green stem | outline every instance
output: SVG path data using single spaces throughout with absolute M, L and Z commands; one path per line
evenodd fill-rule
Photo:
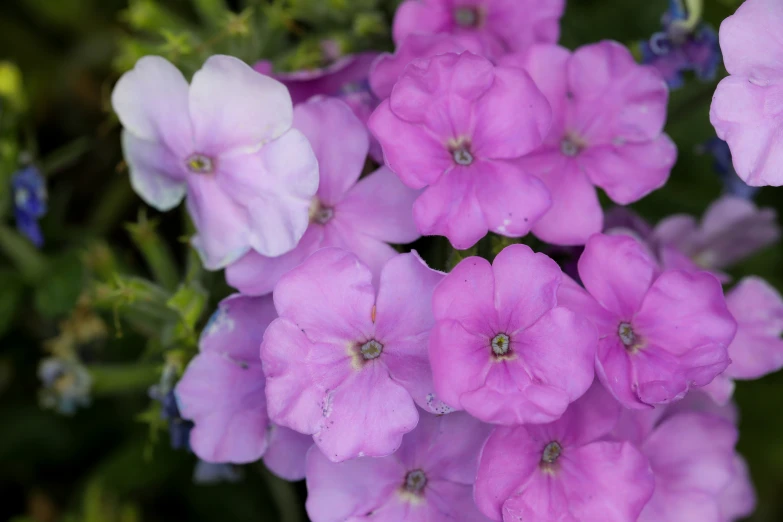
M 0 249 L 12 262 L 22 274 L 26 281 L 31 282 L 35 282 L 41 279 L 46 272 L 47 268 L 46 258 L 26 239 L 8 227 L 0 224 Z
M 273 474 L 261 464 L 261 473 L 269 489 L 278 509 L 279 518 L 279 522 L 303 522 L 304 520 L 300 507 L 300 503 L 295 490 L 293 484 L 278 477 Z

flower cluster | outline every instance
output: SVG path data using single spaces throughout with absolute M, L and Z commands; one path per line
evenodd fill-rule
M 760 277 L 743 278 L 724 295 L 728 267 L 781 237 L 774 213 L 730 194 L 716 201 L 701 220 L 674 214 L 652 227 L 635 217 L 603 213 L 598 189 L 619 206 L 634 203 L 666 183 L 678 152 L 664 131 L 669 89 L 659 67 L 638 64 L 625 46 L 606 40 L 571 51 L 557 45 L 564 0 L 405 0 L 394 18 L 395 53 L 341 58 L 325 70 L 273 75 L 267 63 L 251 67 L 230 56 L 213 56 L 189 83 L 171 63 L 156 57 L 144 58 L 116 84 L 112 102 L 124 126 L 123 143 L 134 189 L 152 206 L 167 211 L 184 198 L 197 232 L 193 242 L 208 269 L 225 268 L 227 281 L 241 292 L 223 300 L 201 336 L 200 349 L 174 390 L 178 413 L 193 424 L 188 443 L 199 458 L 211 463 L 246 463 L 261 459 L 282 478 L 307 480 L 309 517 L 316 522 L 454 520 L 613 522 L 738 519 L 753 510 L 754 498 L 745 463 L 735 450 L 738 432 L 730 399 L 735 380 L 758 378 L 783 367 L 783 298 Z M 775 116 L 780 54 L 761 53 L 774 45 L 750 26 L 783 20 L 778 0 L 750 0 L 720 29 L 730 77 L 716 94 L 712 120 L 733 151 L 739 175 L 758 184 L 776 180 L 778 125 Z M 417 252 L 398 248 L 423 236 L 445 236 L 459 262 L 446 273 L 432 268 Z M 574 270 L 565 270 L 550 257 L 514 240 L 529 235 L 580 254 Z M 478 257 L 455 252 L 498 242 L 508 246 Z M 700 35 L 667 35 L 685 46 L 701 45 Z M 685 26 L 670 19 L 668 32 Z

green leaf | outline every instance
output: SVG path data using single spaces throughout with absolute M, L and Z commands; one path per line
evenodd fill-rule
M 49 317 L 55 317 L 67 314 L 75 305 L 84 288 L 85 276 L 80 254 L 75 250 L 70 250 L 50 260 L 49 271 L 35 290 L 34 300 L 36 309 L 43 315 Z

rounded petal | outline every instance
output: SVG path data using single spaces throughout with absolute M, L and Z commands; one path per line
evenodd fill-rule
M 783 86 L 778 82 L 768 84 L 749 81 L 747 78 L 731 76 L 721 81 L 715 92 L 710 110 L 710 120 L 718 136 L 729 144 L 735 169 L 739 177 L 751 186 L 783 186 L 783 144 L 778 116 L 783 108 Z
M 654 67 L 638 65 L 629 50 L 618 42 L 605 41 L 581 47 L 575 51 L 569 63 L 568 74 L 569 87 L 574 99 L 568 125 L 592 146 L 620 142 L 644 142 L 655 139 L 660 135 L 667 116 L 668 88 L 659 72 Z
M 233 263 L 227 266 L 225 272 L 227 283 L 247 295 L 263 295 L 270 294 L 282 276 L 295 267 L 299 265 L 323 245 L 324 235 L 323 227 L 311 225 L 295 248 L 286 254 L 274 257 L 266 257 L 255 251 L 250 251 Z
M 618 316 L 622 320 L 630 320 L 639 308 L 652 282 L 657 270 L 655 262 L 637 240 L 628 236 L 596 234 L 589 239 L 578 263 L 579 275 L 589 293 L 606 309 Z
M 348 105 L 336 98 L 316 98 L 295 107 L 293 125 L 308 139 L 318 162 L 320 180 L 317 196 L 324 205 L 331 207 L 339 203 L 348 191 L 357 181 L 362 171 L 369 149 L 369 135 L 364 125 L 353 113 Z
M 755 0 L 745 2 L 738 8 L 735 14 L 725 19 L 720 28 L 720 43 L 725 65 L 730 74 L 762 79 L 780 76 L 783 69 L 783 46 L 777 38 L 778 28 L 783 20 L 783 5 L 774 0 Z
M 484 386 L 488 374 L 492 368 L 490 338 L 470 333 L 459 322 L 452 320 L 439 320 L 430 334 L 429 354 L 434 386 L 440 400 L 453 408 L 462 408 L 461 399 L 464 394 L 478 390 Z
M 635 522 L 653 493 L 655 481 L 647 459 L 629 443 L 603 442 L 595 442 L 572 450 L 561 467 L 560 479 L 566 492 L 570 511 L 576 520 L 588 522 Z
M 429 335 L 434 323 L 431 304 L 434 288 L 444 277 L 443 273 L 430 269 L 415 251 L 407 254 L 399 254 L 387 263 L 381 274 L 376 306 L 376 337 L 384 343 L 383 359 L 393 379 L 407 389 L 417 403 L 423 408 L 427 408 L 427 399 L 434 391 L 428 354 Z
M 495 297 L 495 277 L 492 267 L 488 261 L 479 257 L 469 257 L 458 263 L 436 288 L 433 294 L 433 314 L 436 320 L 445 320 L 452 319 L 464 325 L 469 332 L 490 335 L 497 334 L 492 330 L 497 327 L 497 314 L 494 303 Z
M 403 44 L 409 35 L 417 33 L 441 33 L 449 26 L 451 14 L 447 8 L 448 3 L 435 0 L 429 0 L 425 2 L 414 0 L 410 0 L 402 3 L 396 11 L 393 23 L 393 36 L 395 44 L 399 46 Z
M 294 322 L 308 338 L 315 342 L 333 342 L 340 345 L 361 340 L 372 331 L 372 313 L 375 300 L 375 291 L 372 285 L 372 275 L 369 269 L 358 260 L 353 253 L 334 248 L 324 248 L 312 255 L 305 262 L 289 272 L 279 281 L 274 293 L 274 302 L 279 315 Z
M 252 462 L 261 457 L 267 447 L 266 433 L 269 422 L 264 391 L 264 374 L 258 365 L 250 365 L 231 359 L 218 351 L 206 351 L 195 357 L 191 362 L 175 390 L 179 407 L 183 418 L 194 421 L 195 425 L 190 436 L 190 446 L 201 459 L 210 462 L 224 462 L 241 463 Z
M 124 158 L 128 166 L 131 184 L 135 192 L 148 204 L 158 210 L 164 212 L 172 209 L 180 203 L 185 195 L 187 188 L 178 159 L 163 144 L 141 139 L 125 129 L 122 133 L 122 145 Z
M 517 68 L 509 67 L 496 67 L 494 71 L 494 83 L 476 103 L 474 110 L 474 128 L 472 142 L 473 150 L 478 156 L 496 159 L 513 159 L 535 150 L 541 143 L 549 131 L 552 119 L 552 111 L 546 98 L 527 73 Z M 514 118 L 498 117 L 502 114 L 515 114 Z
M 264 464 L 276 475 L 286 480 L 297 481 L 305 478 L 305 458 L 309 450 L 314 444 L 311 436 L 302 434 L 281 426 L 270 425 L 268 433 L 268 446 L 263 458 Z
M 276 139 L 292 127 L 293 107 L 290 96 L 284 85 L 270 77 L 260 74 L 239 59 L 223 55 L 216 55 L 209 58 L 198 72 L 194 74 L 189 93 L 189 110 L 193 128 L 194 144 L 199 153 L 215 155 L 234 149 L 256 148 L 265 142 Z
M 482 162 L 474 167 L 473 176 L 479 176 L 482 182 L 475 185 L 475 193 L 487 226 L 493 232 L 509 237 L 521 237 L 527 234 L 540 217 L 546 213 L 552 203 L 547 188 L 540 180 L 525 172 L 512 163 L 503 161 Z
M 341 522 L 371 512 L 384 504 L 404 480 L 406 471 L 395 458 L 364 458 L 347 461 L 338 464 L 330 461 L 317 447 L 312 447 L 308 452 L 306 459 L 306 472 L 308 495 L 306 506 L 307 512 L 312 522 Z
M 368 236 L 388 243 L 406 244 L 418 239 L 420 235 L 413 218 L 413 205 L 420 192 L 404 185 L 394 173 L 386 167 L 382 167 L 373 173 L 363 178 L 352 188 L 347 193 L 335 213 L 351 221 L 355 229 Z
M 447 237 L 454 248 L 461 250 L 468 249 L 477 243 L 489 230 L 483 207 L 477 196 L 476 178 L 478 174 L 475 168 L 457 168 L 445 175 L 436 183 L 428 187 L 419 197 L 414 204 L 414 219 L 422 235 L 441 235 Z M 521 212 L 529 221 L 538 208 L 522 209 Z M 483 193 L 485 201 L 492 201 L 495 190 L 485 189 Z M 488 209 L 493 219 L 499 219 L 498 213 Z M 524 218 L 516 223 L 520 226 L 525 223 Z M 538 204 L 541 199 L 537 197 L 532 200 Z M 496 225 L 502 226 L 502 221 Z M 496 185 L 491 189 L 498 189 Z M 505 209 L 507 214 L 510 209 Z
M 734 478 L 727 488 L 724 490 L 719 499 L 720 507 L 725 520 L 732 521 L 746 517 L 752 514 L 756 506 L 756 496 L 747 463 L 740 455 L 735 455 L 735 474 Z
M 668 136 L 664 134 L 655 139 L 645 143 L 630 143 L 622 145 L 605 146 L 586 149 L 579 161 L 591 182 L 605 190 L 608 196 L 619 204 L 626 205 L 637 201 L 665 184 L 677 157 L 677 147 Z
M 253 154 L 238 154 L 219 158 L 217 178 L 220 186 L 244 212 L 251 232 L 249 240 L 253 249 L 263 255 L 272 257 L 281 255 L 292 250 L 308 228 L 310 205 L 318 187 L 318 162 L 306 138 L 298 130 L 291 130 L 279 138 L 266 144 Z
M 732 361 L 725 374 L 736 379 L 755 379 L 783 368 L 783 341 L 780 337 L 783 332 L 783 298 L 777 290 L 761 278 L 755 277 L 746 277 L 727 294 L 726 300 L 728 308 L 738 324 L 737 334 L 727 350 Z
M 560 267 L 550 258 L 544 254 L 536 253 L 527 245 L 511 245 L 502 250 L 495 258 L 492 265 L 494 280 L 494 303 L 500 317 L 499 327 L 507 334 L 511 334 L 531 326 L 557 305 L 556 293 L 563 277 Z M 472 299 L 470 295 L 465 299 Z
M 117 83 L 112 93 L 112 105 L 125 129 L 139 139 L 154 142 L 163 145 L 180 157 L 191 152 L 193 147 L 191 125 L 188 106 L 188 84 L 181 72 L 167 60 L 158 56 L 145 56 L 138 60 L 133 69 L 125 73 Z
M 552 203 L 548 211 L 534 223 L 532 232 L 543 241 L 558 245 L 584 245 L 590 237 L 603 229 L 603 214 L 595 188 L 579 167 L 578 163 L 562 155 L 559 151 L 547 150 L 527 156 L 518 161 L 517 165 L 524 171 L 535 175 L 546 185 Z
M 251 365 L 260 365 L 259 352 L 265 330 L 268 326 L 277 316 L 271 297 L 251 297 L 235 294 L 222 300 L 201 333 L 199 341 L 199 348 L 201 352 L 214 352 L 222 355 L 231 360 Z
M 314 435 L 314 441 L 330 461 L 339 462 L 359 457 L 381 457 L 393 454 L 400 446 L 403 435 L 414 429 L 418 422 L 419 416 L 415 403 L 405 388 L 393 381 L 384 365 L 375 360 L 354 373 L 334 390 L 328 393 L 323 413 L 324 421 L 321 430 Z
M 453 166 L 453 159 L 444 144 L 430 134 L 422 124 L 407 122 L 397 116 L 391 109 L 389 100 L 385 100 L 375 109 L 368 122 L 368 127 L 382 147 L 385 164 L 401 179 L 404 184 L 414 189 L 420 189 L 438 180 L 442 174 Z

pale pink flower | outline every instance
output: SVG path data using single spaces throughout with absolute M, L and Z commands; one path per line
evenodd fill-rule
M 197 231 L 193 241 L 207 269 L 221 269 L 252 249 L 264 255 L 276 256 L 291 250 L 307 228 L 310 201 L 318 186 L 318 165 L 310 145 L 301 133 L 292 129 L 292 102 L 284 86 L 275 80 L 257 73 L 240 60 L 227 56 L 213 56 L 196 72 L 190 86 L 176 67 L 161 57 L 148 56 L 139 60 L 134 68 L 120 78 L 112 94 L 112 104 L 124 128 L 122 142 L 133 188 L 147 203 L 161 211 L 171 210 L 187 195 L 187 206 Z

